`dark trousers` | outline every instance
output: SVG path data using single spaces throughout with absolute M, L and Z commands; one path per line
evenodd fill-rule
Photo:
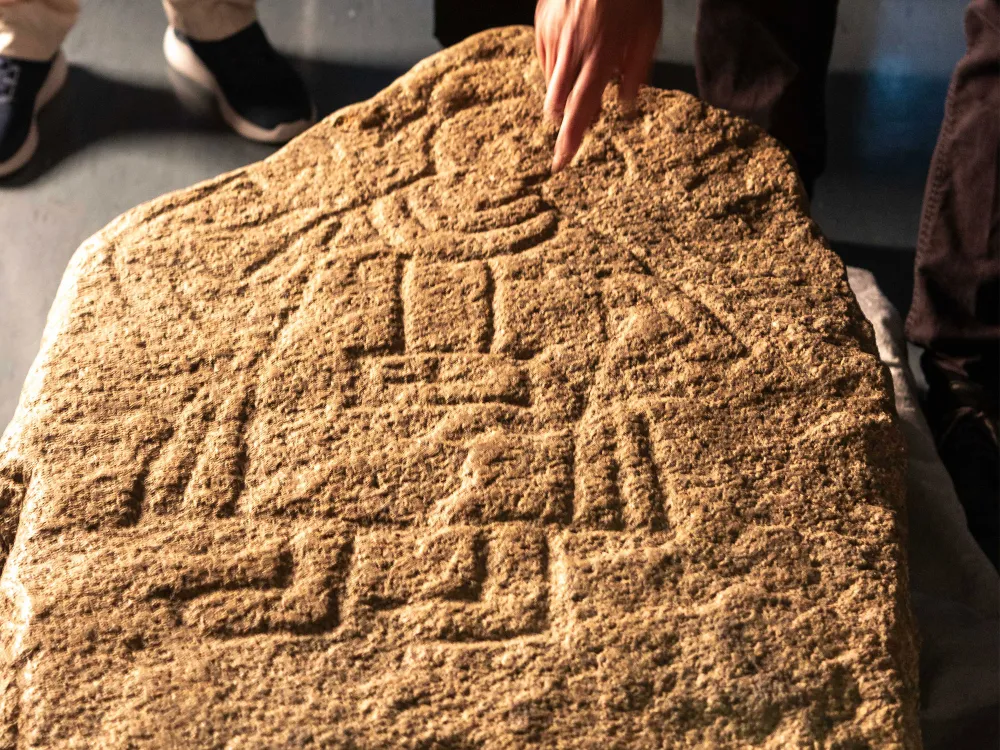
M 947 99 L 945 116 L 931 166 L 917 246 L 914 296 L 907 323 L 908 337 L 996 392 L 1000 355 L 998 227 L 998 147 L 1000 132 L 1000 3 L 996 0 L 972 0 L 965 15 L 967 52 L 954 71 Z M 825 84 L 836 20 L 837 0 L 700 0 L 696 31 L 696 72 L 700 96 L 709 102 L 753 120 L 785 144 L 793 156 L 809 193 L 825 166 L 826 140 Z M 436 34 L 447 45 L 491 26 L 533 22 L 534 0 L 489 0 L 472 4 L 455 0 L 436 0 Z
M 908 338 L 952 362 L 995 394 L 1000 380 L 1000 193 L 1000 3 L 995 0 L 973 0 L 965 14 L 967 50 L 954 71 L 947 98 L 945 117 L 930 168 L 917 244 L 914 297 L 907 323 Z

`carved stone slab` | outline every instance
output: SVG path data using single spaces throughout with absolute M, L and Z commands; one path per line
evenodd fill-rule
M 268 160 L 134 209 L 84 245 L 71 263 L 16 416 L 0 445 L 3 569 L 0 585 L 0 729 L 9 747 L 603 747 L 917 747 L 916 650 L 903 553 L 904 459 L 872 333 L 849 292 L 842 266 L 810 220 L 787 154 L 761 130 L 679 93 L 644 90 L 635 112 L 620 112 L 609 90 L 604 113 L 571 168 L 551 176 L 552 127 L 541 122 L 543 87 L 529 29 L 486 33 L 430 58 L 372 100 L 341 110 Z

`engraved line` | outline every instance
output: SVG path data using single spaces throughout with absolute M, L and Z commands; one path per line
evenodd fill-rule
M 393 289 L 395 293 L 390 313 L 390 340 L 388 350 L 389 354 L 404 355 L 408 348 L 406 318 L 406 300 L 410 296 L 413 271 L 413 263 L 404 256 L 394 255 L 393 260 Z
M 397 261 L 400 277 L 397 284 L 400 312 L 401 350 L 395 353 L 403 355 L 414 347 L 410 339 L 411 332 L 408 323 L 412 310 L 418 303 L 413 297 L 415 283 L 414 278 L 416 272 L 415 261 L 411 259 Z M 395 347 L 390 346 L 390 351 L 394 351 Z
M 641 413 L 636 415 L 640 455 L 644 457 L 647 462 L 652 486 L 654 522 L 659 522 L 664 528 L 669 525 L 665 500 L 660 479 L 660 469 L 655 457 L 654 447 L 650 432 L 649 421 L 647 415 Z
M 253 262 L 244 269 L 240 275 L 240 279 L 244 280 L 254 276 L 261 270 L 288 251 L 302 235 L 307 234 L 321 224 L 331 220 L 330 216 L 325 213 L 315 217 L 296 229 L 287 242 L 277 243 L 276 247 Z
M 490 263 L 486 262 L 484 265 L 485 281 L 485 287 L 484 292 L 486 308 L 486 315 L 484 337 L 480 350 L 484 355 L 493 352 L 496 325 L 495 292 L 496 294 L 494 269 Z
M 21 513 L 26 498 L 31 479 L 31 473 L 24 463 L 16 459 L 0 467 L 0 480 L 8 484 L 10 488 L 0 492 L 0 502 L 4 503 L 0 511 L 0 575 L 4 570 L 18 532 L 20 527 Z
M 256 385 L 250 385 L 242 398 L 236 415 L 237 423 L 235 454 L 233 462 L 233 484 L 229 487 L 230 497 L 221 504 L 218 511 L 220 517 L 229 517 L 235 515 L 240 500 L 246 488 L 246 478 L 249 471 L 249 448 L 247 438 L 248 427 L 256 413 L 257 407 L 257 389 Z
M 142 462 L 140 469 L 133 480 L 126 495 L 123 511 L 118 521 L 118 526 L 137 526 L 144 514 L 147 496 L 146 483 L 151 465 L 161 453 L 163 447 L 173 435 L 174 429 L 172 425 L 166 429 L 166 434 L 158 436 L 161 441 L 153 448 L 148 451 Z

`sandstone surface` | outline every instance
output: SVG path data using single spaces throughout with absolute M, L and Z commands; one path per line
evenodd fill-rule
M 543 86 L 529 29 L 488 32 L 430 58 L 372 100 L 339 111 L 266 161 L 135 208 L 81 247 L 68 270 L 19 408 L 0 445 L 3 571 L 0 588 L 0 733 L 8 747 L 801 747 L 918 747 L 915 640 L 904 559 L 904 460 L 886 373 L 838 261 L 810 220 L 787 154 L 757 128 L 680 93 L 645 90 L 632 113 L 608 106 L 571 168 L 549 173 L 554 133 L 540 118 Z

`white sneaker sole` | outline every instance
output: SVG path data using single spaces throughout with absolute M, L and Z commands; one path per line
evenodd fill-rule
M 180 40 L 172 27 L 168 27 L 165 34 L 163 45 L 166 61 L 172 70 L 210 92 L 218 104 L 222 117 L 231 128 L 243 137 L 255 141 L 272 144 L 283 143 L 300 134 L 315 123 L 315 112 L 310 118 L 279 125 L 272 129 L 265 129 L 240 116 L 228 102 L 214 76 L 188 45 Z M 178 90 L 178 96 L 183 100 L 187 97 Z
M 68 64 L 63 52 L 59 51 L 54 60 L 51 68 L 37 96 L 31 125 L 28 136 L 24 143 L 12 157 L 4 162 L 0 163 L 0 178 L 8 176 L 24 167 L 36 153 L 39 142 L 39 135 L 37 123 L 37 113 L 56 96 L 65 84 L 68 74 Z

